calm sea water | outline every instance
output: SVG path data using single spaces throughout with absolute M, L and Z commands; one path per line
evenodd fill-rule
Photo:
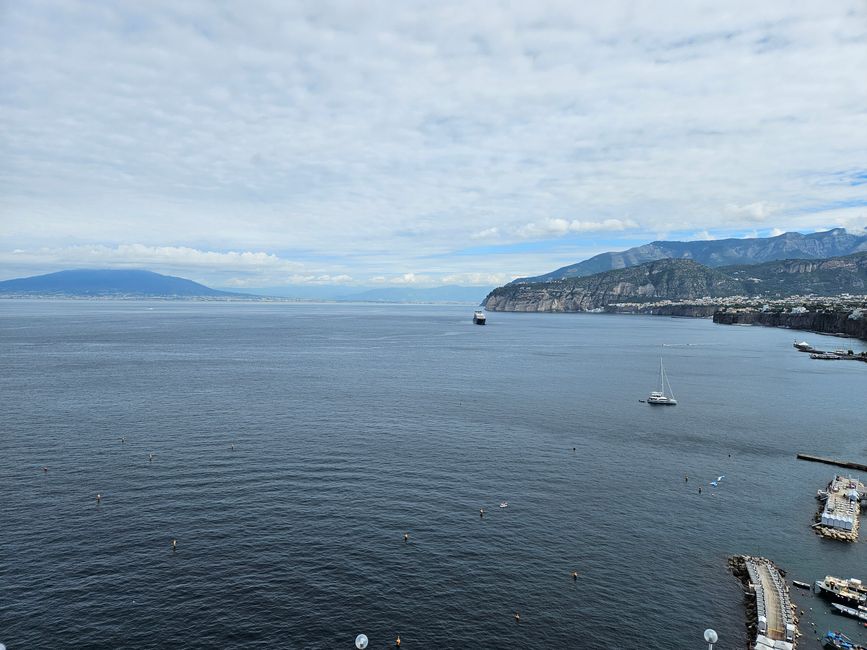
M 4 301 L 0 310 L 0 638 L 12 650 L 36 648 L 352 648 L 356 634 L 367 633 L 373 649 L 391 646 L 399 633 L 405 648 L 700 648 L 705 627 L 719 631 L 719 649 L 744 647 L 746 636 L 740 584 L 727 572 L 726 557 L 737 553 L 766 554 L 799 579 L 810 581 L 828 574 L 867 578 L 867 542 L 849 545 L 821 540 L 809 530 L 816 494 L 835 469 L 794 460 L 798 450 L 861 461 L 867 458 L 867 365 L 813 361 L 791 349 L 792 331 L 719 326 L 706 320 L 594 315 L 490 314 L 488 327 L 472 326 L 468 307 Z M 808 647 L 819 647 L 810 622 L 867 640 L 867 630 L 829 613 L 826 603 L 794 589 Z M 654 386 L 661 353 L 680 404 L 672 409 L 639 403 Z M 834 348 L 842 341 L 800 333 L 814 344 Z M 719 475 L 726 477 L 716 490 L 707 484 Z

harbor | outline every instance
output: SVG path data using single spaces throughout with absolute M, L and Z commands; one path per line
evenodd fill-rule
M 814 525 L 814 529 L 824 537 L 841 541 L 856 542 L 858 538 L 860 518 L 860 502 L 867 497 L 867 486 L 856 479 L 838 474 L 829 483 L 825 490 L 818 490 L 816 498 L 823 504 L 816 517 L 817 521 Z
M 748 620 L 747 625 L 752 641 L 751 650 L 791 650 L 795 648 L 797 639 L 800 635 L 797 628 L 798 620 L 795 614 L 796 610 L 789 597 L 789 590 L 781 571 L 770 559 L 750 556 L 734 556 L 728 561 L 733 574 L 740 579 L 746 589 L 745 594 L 747 601 Z
M 796 341 L 793 345 L 796 350 L 809 354 L 811 359 L 826 360 L 834 360 L 867 361 L 867 353 L 861 352 L 856 354 L 852 349 L 845 349 L 839 348 L 832 351 L 828 351 L 817 349 L 805 341 L 799 342 Z

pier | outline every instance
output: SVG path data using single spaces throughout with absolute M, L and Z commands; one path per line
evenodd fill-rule
M 808 454 L 798 453 L 795 458 L 802 460 L 827 464 L 855 470 L 867 471 L 867 464 L 852 462 L 841 461 Z
M 747 625 L 753 639 L 751 647 L 755 650 L 793 650 L 798 635 L 795 607 L 790 601 L 788 587 L 780 571 L 773 562 L 765 558 L 748 556 L 736 556 L 729 559 L 729 563 L 733 573 L 740 579 L 747 589 L 749 621 Z
M 854 542 L 858 540 L 861 501 L 867 498 L 867 486 L 854 478 L 837 475 L 828 485 L 826 490 L 819 490 L 816 497 L 824 504 L 820 512 L 817 516 L 817 522 L 814 526 L 818 533 L 825 537 L 842 541 Z

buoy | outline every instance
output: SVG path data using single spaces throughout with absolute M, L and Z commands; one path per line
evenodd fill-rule
M 96 496 L 96 500 L 98 504 L 101 500 L 101 496 L 99 493 Z
M 482 508 L 481 507 L 479 511 L 480 513 L 480 517 L 483 518 L 485 513 L 485 510 Z
M 154 454 L 153 453 L 149 453 L 149 461 L 152 461 L 153 459 Z
M 578 576 L 578 572 L 573 570 L 571 573 L 571 577 L 573 578 L 573 581 L 577 581 Z
M 698 489 L 698 493 L 700 494 L 702 493 L 702 489 L 700 486 Z
M 122 444 L 125 443 L 125 437 L 121 437 L 121 440 Z
M 688 483 L 688 475 L 685 475 L 684 479 L 686 483 L 687 481 Z
M 409 537 L 409 533 L 404 533 L 403 540 L 406 544 L 408 541 Z
M 364 650 L 368 645 L 368 638 L 363 634 L 358 634 L 355 640 L 355 645 L 358 650 Z
M 44 473 L 47 473 L 48 471 L 48 467 L 46 466 L 44 466 L 41 468 Z
M 235 450 L 235 446 L 233 443 L 231 446 L 231 450 Z
M 516 609 L 514 616 L 516 623 L 520 623 L 520 615 L 518 611 Z
M 401 645 L 401 640 L 399 635 L 398 635 L 395 642 L 396 647 L 400 647 Z
M 176 539 L 172 539 L 171 544 L 173 552 L 174 551 L 176 550 L 176 546 L 177 544 Z

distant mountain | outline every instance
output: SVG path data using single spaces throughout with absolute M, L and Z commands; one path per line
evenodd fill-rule
M 419 303 L 442 302 L 454 302 L 478 304 L 490 290 L 490 286 L 486 287 L 448 285 L 434 288 L 416 288 L 394 287 L 372 289 L 358 293 L 341 296 L 338 300 L 351 301 L 382 302 L 410 302 Z
M 819 259 L 842 256 L 867 250 L 867 234 L 859 235 L 849 234 L 844 228 L 837 229 L 805 235 L 793 232 L 767 238 L 729 239 L 706 241 L 657 241 L 620 252 L 607 252 L 539 276 L 515 279 L 512 284 L 541 282 L 574 277 L 583 277 L 606 271 L 631 267 L 661 259 L 690 259 L 709 267 L 718 267 L 741 264 L 754 264 L 781 259 Z
M 142 270 L 68 270 L 49 274 L 9 280 L 0 282 L 0 295 L 79 297 L 162 297 L 181 298 L 204 297 L 243 297 L 243 294 L 236 294 L 212 289 L 206 286 L 184 278 L 164 275 Z
M 485 299 L 485 308 L 495 311 L 590 311 L 616 302 L 652 302 L 662 300 L 683 301 L 706 297 L 717 298 L 740 295 L 751 296 L 784 297 L 811 293 L 830 296 L 842 293 L 867 294 L 867 251 L 847 256 L 821 260 L 802 259 L 774 261 L 761 264 L 711 268 L 689 259 L 663 259 L 627 268 L 608 271 L 592 275 L 545 282 L 512 284 L 495 289 Z

